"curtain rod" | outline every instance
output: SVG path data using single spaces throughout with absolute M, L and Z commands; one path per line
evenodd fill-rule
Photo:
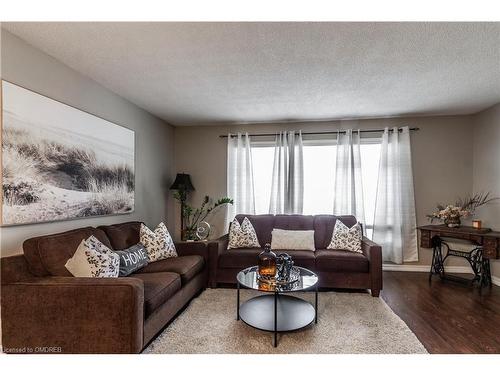
M 313 135 L 336 134 L 345 134 L 346 132 L 345 130 L 342 130 L 338 131 L 331 131 L 309 132 L 302 132 L 302 135 Z M 270 136 L 274 136 L 278 133 L 258 133 L 256 134 L 249 134 L 249 136 L 253 137 Z M 375 129 L 371 130 L 359 130 L 360 133 L 371 133 L 384 132 L 384 129 Z M 234 137 L 238 135 L 234 134 L 232 134 L 226 135 L 228 134 L 224 135 L 221 135 L 218 137 L 223 138 Z M 417 127 L 414 127 L 409 129 L 411 131 L 416 131 L 421 130 Z M 400 133 L 402 130 L 402 128 L 399 128 Z M 392 127 L 389 131 L 393 131 Z

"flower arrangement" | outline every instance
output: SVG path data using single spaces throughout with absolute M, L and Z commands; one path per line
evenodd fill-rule
M 499 198 L 490 197 L 490 192 L 485 193 L 478 193 L 471 196 L 468 196 L 464 199 L 460 199 L 453 205 L 449 205 L 445 206 L 441 204 L 437 204 L 437 211 L 427 216 L 432 223 L 435 220 L 441 220 L 449 227 L 458 227 L 461 223 L 461 218 L 465 218 L 473 215 L 476 209 Z

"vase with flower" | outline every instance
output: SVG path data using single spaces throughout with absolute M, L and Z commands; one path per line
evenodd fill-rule
M 460 199 L 454 204 L 450 204 L 445 206 L 441 204 L 437 204 L 437 210 L 431 214 L 427 215 L 431 222 L 435 220 L 442 220 L 444 224 L 452 228 L 461 226 L 461 219 L 472 216 L 477 208 L 498 199 L 490 197 L 490 192 L 486 193 L 479 193 L 469 196 L 464 199 Z

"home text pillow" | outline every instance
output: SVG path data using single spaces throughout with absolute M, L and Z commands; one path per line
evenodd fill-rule
M 82 240 L 75 253 L 66 263 L 65 266 L 72 275 L 76 277 L 118 277 L 119 273 L 120 263 L 119 256 L 103 244 L 94 236 L 90 236 L 88 239 Z
M 257 238 L 255 230 L 249 219 L 245 217 L 241 225 L 239 223 L 236 218 L 235 218 L 231 224 L 229 232 L 229 238 L 228 249 L 245 248 L 257 248 L 261 247 Z
M 293 230 L 273 229 L 272 234 L 271 249 L 276 250 L 286 250 L 284 249 L 293 250 L 315 250 L 314 237 L 314 230 Z
M 331 241 L 327 248 L 328 249 L 342 249 L 360 253 L 362 252 L 361 248 L 362 234 L 361 226 L 358 222 L 349 229 L 341 220 L 336 220 L 336 223 L 333 232 Z
M 148 264 L 148 255 L 146 250 L 144 246 L 140 243 L 119 251 L 114 252 L 119 255 L 119 259 L 120 263 L 119 268 L 119 276 L 127 276 L 145 266 Z
M 146 249 L 148 256 L 149 262 L 153 262 L 172 257 L 177 257 L 177 253 L 172 239 L 164 223 L 162 222 L 152 231 L 145 225 L 141 223 L 140 232 L 140 242 Z

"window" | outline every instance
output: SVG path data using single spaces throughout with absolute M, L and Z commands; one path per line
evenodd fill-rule
M 303 140 L 304 171 L 304 214 L 331 214 L 333 210 L 333 191 L 336 157 L 336 140 Z M 361 167 L 362 171 L 365 217 L 366 223 L 363 223 L 366 235 L 371 238 L 373 227 L 380 148 L 380 140 L 374 139 L 362 138 L 361 151 Z M 253 161 L 254 183 L 256 214 L 268 214 L 274 154 L 274 141 L 252 143 L 252 155 Z

